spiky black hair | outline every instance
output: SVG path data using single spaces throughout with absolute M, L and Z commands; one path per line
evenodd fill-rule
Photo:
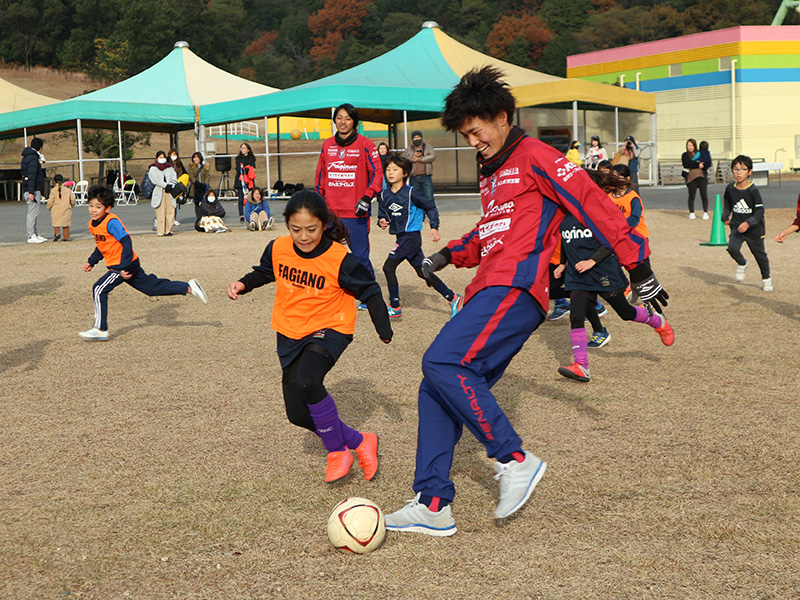
M 490 66 L 485 66 L 479 69 L 474 69 L 466 73 L 447 97 L 441 120 L 443 127 L 449 131 L 458 131 L 469 119 L 477 117 L 488 121 L 493 119 L 503 112 L 507 113 L 509 125 L 513 122 L 513 118 L 516 107 L 515 100 L 507 83 L 502 81 L 503 73 L 497 68 Z

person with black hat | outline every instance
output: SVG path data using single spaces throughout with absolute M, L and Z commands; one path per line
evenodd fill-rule
M 315 191 L 323 196 L 329 209 L 342 220 L 349 233 L 349 247 L 353 253 L 374 277 L 374 271 L 369 258 L 369 222 L 370 206 L 373 199 L 382 190 L 383 172 L 379 155 L 374 143 L 357 132 L 359 117 L 357 109 L 348 102 L 336 108 L 334 115 L 335 135 L 323 142 L 315 177 Z
M 430 201 L 434 201 L 432 177 L 433 166 L 436 156 L 434 148 L 430 144 L 423 142 L 422 131 L 416 130 L 411 133 L 412 143 L 400 154 L 405 158 L 409 159 L 412 163 L 412 169 L 409 181 L 411 187 L 423 193 Z

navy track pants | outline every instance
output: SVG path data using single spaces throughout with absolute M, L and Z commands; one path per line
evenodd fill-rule
M 189 283 L 158 278 L 155 274 L 148 274 L 140 268 L 130 279 L 126 280 L 116 271 L 109 270 L 93 285 L 93 293 L 95 314 L 94 327 L 102 331 L 107 331 L 107 304 L 108 294 L 120 284 L 125 283 L 145 294 L 151 296 L 186 295 Z
M 529 293 L 519 288 L 495 286 L 479 291 L 450 322 L 444 326 L 423 357 L 422 369 L 424 377 L 420 386 L 418 404 L 419 422 L 414 491 L 425 495 L 436 496 L 452 501 L 455 495 L 455 488 L 450 476 L 455 445 L 459 441 L 464 425 L 485 446 L 488 457 L 501 457 L 521 449 L 522 442 L 490 390 L 499 379 L 513 358 L 544 318 L 542 310 Z

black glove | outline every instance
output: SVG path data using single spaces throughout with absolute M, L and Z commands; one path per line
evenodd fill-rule
M 173 186 L 169 184 L 165 187 L 165 189 L 166 193 L 171 194 L 172 194 L 173 188 Z
M 421 268 L 422 273 L 425 278 L 429 279 L 433 273 L 442 269 L 449 263 L 448 259 L 440 251 L 427 257 L 422 261 Z
M 355 217 L 359 218 L 367 216 L 370 208 L 371 198 L 366 195 L 360 199 L 356 205 L 355 210 Z
M 647 302 L 659 313 L 663 313 L 662 308 L 668 305 L 669 294 L 664 290 L 647 264 L 640 264 L 629 272 L 631 282 L 631 286 L 633 290 L 643 302 Z

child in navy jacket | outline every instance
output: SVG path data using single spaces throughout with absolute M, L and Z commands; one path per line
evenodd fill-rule
M 438 231 L 439 221 L 438 211 L 433 201 L 423 194 L 405 183 L 412 167 L 409 160 L 397 154 L 391 154 L 386 163 L 385 176 L 390 187 L 383 189 L 379 197 L 378 224 L 382 229 L 389 228 L 389 233 L 396 236 L 397 242 L 384 263 L 383 270 L 387 283 L 390 299 L 389 314 L 393 319 L 402 316 L 396 268 L 405 259 L 413 266 L 419 277 L 423 279 L 449 302 L 451 318 L 457 314 L 463 302 L 462 295 L 454 292 L 434 275 L 427 280 L 420 269 L 424 256 L 421 247 L 421 235 L 423 215 L 427 215 L 431 225 L 430 238 L 437 243 L 441 238 Z

